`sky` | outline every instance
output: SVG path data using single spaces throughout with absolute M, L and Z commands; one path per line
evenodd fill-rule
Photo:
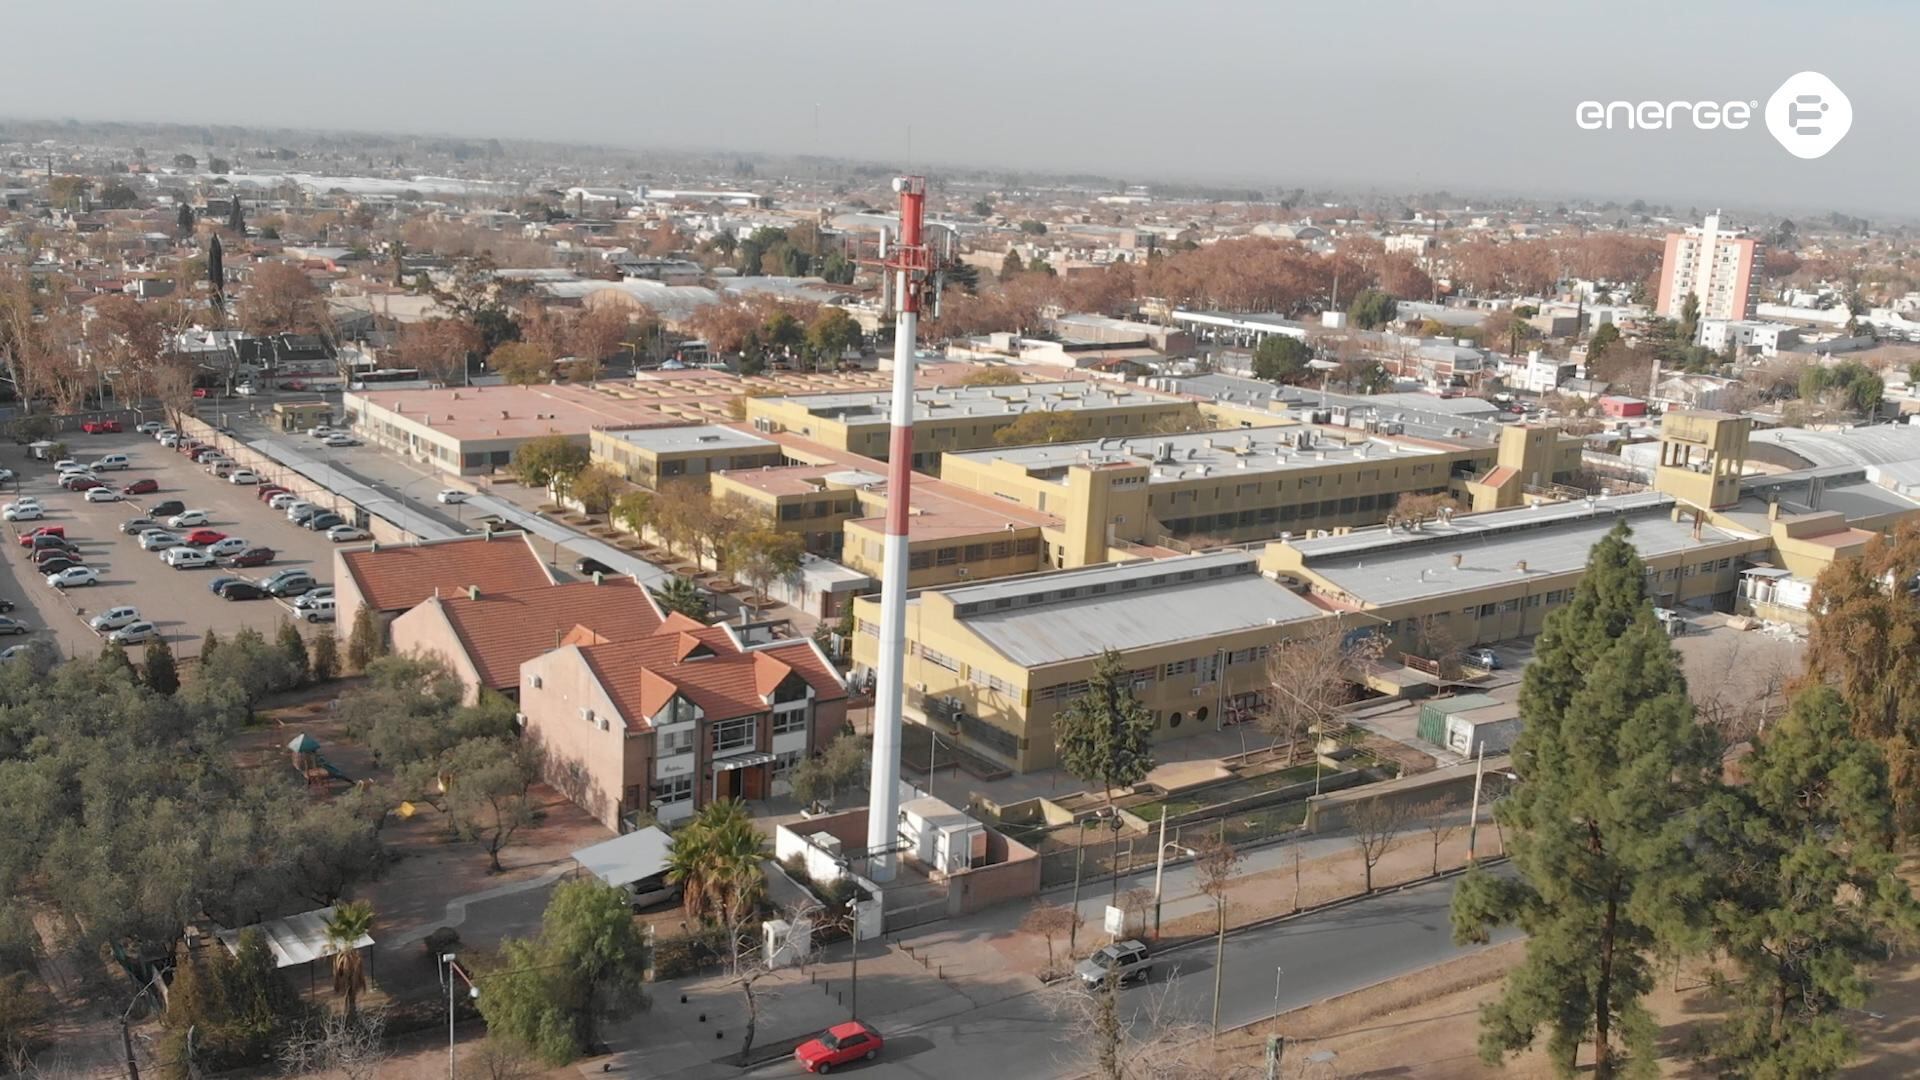
M 1099 173 L 1135 183 L 1174 178 L 1285 187 L 1335 183 L 1363 189 L 1643 199 L 1655 203 L 1919 217 L 1907 194 L 1920 165 L 1920 104 L 1904 46 L 1920 37 L 1920 6 L 1895 0 L 1498 3 L 1494 0 L 1301 2 L 1218 0 L 977 0 L 938 4 L 912 0 L 571 0 L 541 4 L 500 0 L 330 0 L 326 3 L 94 0 L 79 23 L 65 4 L 9 6 L 7 63 L 0 65 L 0 115 L 228 124 L 578 141 L 618 146 L 824 154 L 934 170 L 942 164 Z M 1581 100 L 1765 101 L 1785 78 L 1806 69 L 1825 73 L 1852 99 L 1852 132 L 1826 157 L 1802 161 L 1775 144 L 1758 118 L 1747 131 L 1582 131 L 1573 121 Z

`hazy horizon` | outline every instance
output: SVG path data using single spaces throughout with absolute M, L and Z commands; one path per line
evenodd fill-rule
M 1024 5 L 985 0 L 942 14 L 857 0 L 827 6 L 744 0 L 725 6 L 578 0 L 557 10 L 478 0 L 448 10 L 344 0 L 279 21 L 202 0 L 163 6 L 104 0 L 84 24 L 43 6 L 9 12 L 16 41 L 73 40 L 75 49 L 21 48 L 0 75 L 6 112 L 64 119 L 410 133 L 833 158 L 1230 184 L 1503 194 L 1910 215 L 1900 181 L 1920 164 L 1920 106 L 1884 65 L 1867 62 L 1861 42 L 1903 40 L 1920 26 L 1920 12 L 1873 0 L 1840 17 L 1768 0 L 1669 7 L 1633 0 L 1593 13 L 1482 0 L 1436 7 L 1396 0 L 1366 6 L 1315 4 L 1279 9 L 1215 0 L 1165 7 L 1134 0 Z M 1763 101 L 1784 78 L 1800 70 L 1824 71 L 1853 100 L 1854 127 L 1832 154 L 1811 162 L 1789 156 L 1763 131 L 1580 131 L 1573 107 L 1583 99 Z

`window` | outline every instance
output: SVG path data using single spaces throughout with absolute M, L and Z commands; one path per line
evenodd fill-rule
M 949 547 L 938 549 L 935 555 L 935 561 L 937 566 L 949 566 L 957 564 L 959 560 L 959 548 Z
M 960 672 L 960 662 L 956 659 L 922 645 L 921 652 L 922 658 L 928 662 L 951 671 Z
M 1193 671 L 1195 667 L 1196 661 L 1190 659 L 1167 663 L 1163 669 L 1163 677 L 1170 678 Z
M 1178 711 L 1174 711 L 1169 718 L 1169 726 L 1177 728 L 1184 722 L 1184 716 L 1182 712 Z
M 686 774 L 661 780 L 653 784 L 653 798 L 657 803 L 668 804 L 691 800 L 693 792 L 693 774 Z
M 1038 553 L 1038 538 L 1024 538 L 1014 541 L 1014 551 L 1016 555 L 1032 555 Z
M 736 751 L 753 749 L 757 740 L 757 717 L 747 716 L 719 722 L 711 727 L 711 750 L 714 756 Z
M 790 751 L 776 755 L 775 759 L 772 764 L 773 775 L 778 778 L 785 778 L 805 756 L 805 751 Z
M 774 712 L 772 720 L 772 735 L 778 735 L 804 732 L 807 728 L 807 709 L 803 707 Z
M 692 751 L 697 731 L 689 727 L 672 731 L 661 731 L 657 736 L 656 754 L 661 758 Z
M 970 563 L 979 562 L 986 558 L 987 544 L 967 544 L 964 549 L 964 561 Z
M 929 568 L 932 564 L 932 552 L 923 550 L 909 553 L 909 570 L 921 570 Z
M 1202 706 L 1195 711 L 1194 718 L 1195 722 L 1203 724 L 1208 720 L 1209 714 L 1209 708 L 1206 706 Z
M 972 667 L 969 673 L 970 681 L 975 685 L 1011 697 L 1018 697 L 1019 693 L 1018 689 L 1008 682 L 977 667 Z
M 857 628 L 860 633 L 870 636 L 878 637 L 879 629 L 878 625 L 868 620 L 860 619 L 857 622 Z

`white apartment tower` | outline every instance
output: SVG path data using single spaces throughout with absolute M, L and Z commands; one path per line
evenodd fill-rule
M 1667 235 L 1655 313 L 1666 318 L 1680 318 L 1687 294 L 1698 296 L 1700 319 L 1739 320 L 1750 318 L 1754 307 L 1759 243 L 1740 230 L 1722 230 L 1719 212 L 1707 216 L 1702 226 Z

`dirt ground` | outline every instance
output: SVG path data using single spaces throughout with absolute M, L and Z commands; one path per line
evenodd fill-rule
M 1478 1010 L 1500 995 L 1504 973 L 1523 956 L 1525 942 L 1513 942 L 1412 975 L 1311 1006 L 1221 1037 L 1216 1060 L 1222 1075 L 1263 1062 L 1267 1035 L 1278 1032 L 1289 1037 L 1282 1077 L 1401 1078 L 1408 1080 L 1461 1080 L 1494 1076 L 1509 1080 L 1550 1080 L 1556 1074 L 1542 1052 L 1529 1051 L 1496 1070 L 1477 1057 Z M 1905 1019 L 1920 1009 L 1920 960 L 1886 964 L 1872 974 L 1877 988 L 1866 1013 L 1856 1015 L 1853 1028 L 1860 1041 L 1860 1055 L 1844 1075 L 1862 1080 L 1888 1080 L 1920 1074 L 1920 1027 Z M 1691 1061 L 1688 1049 L 1691 1033 L 1720 1014 L 1714 996 L 1696 967 L 1688 966 L 1663 978 L 1648 1003 L 1660 1022 L 1660 1076 L 1704 1080 L 1714 1074 Z M 1308 1062 L 1309 1057 L 1330 1050 L 1330 1062 Z M 1584 1048 L 1581 1065 L 1591 1066 L 1591 1048 Z

